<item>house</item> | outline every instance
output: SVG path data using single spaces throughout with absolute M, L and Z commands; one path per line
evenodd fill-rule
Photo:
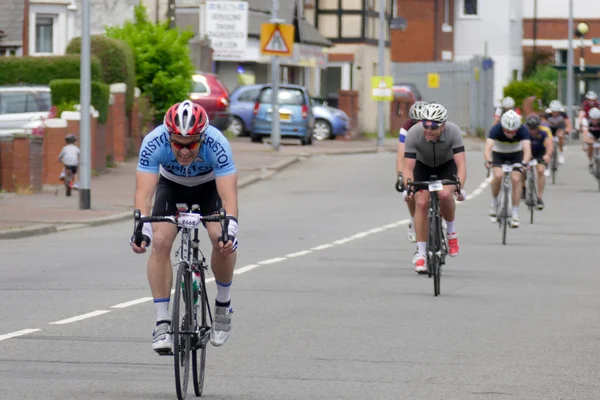
M 523 7 L 523 17 L 524 33 L 522 41 L 522 47 L 527 59 L 533 55 L 534 47 L 537 54 L 546 54 L 554 61 L 562 76 L 559 82 L 559 97 L 563 103 L 566 103 L 566 72 L 568 45 L 568 30 L 569 0 L 524 0 Z M 593 90 L 600 93 L 600 82 L 598 78 L 600 70 L 600 2 L 581 0 L 573 0 L 574 30 L 580 22 L 585 22 L 589 27 L 589 32 L 582 38 L 573 35 L 574 73 L 575 80 L 585 83 L 581 86 L 576 84 L 575 89 L 575 103 L 579 102 L 588 90 Z M 580 70 L 580 58 L 584 60 L 584 71 Z
M 320 94 L 324 97 L 342 90 L 355 90 L 359 92 L 358 130 L 364 132 L 377 132 L 377 102 L 371 100 L 371 76 L 378 76 L 379 0 L 304 0 L 304 17 L 317 28 L 319 32 L 335 45 L 328 52 L 327 68 L 322 70 L 320 78 Z M 396 16 L 394 4 L 394 0 L 386 0 L 384 39 L 385 39 L 384 67 L 385 75 L 389 75 L 390 57 L 390 36 L 389 21 L 391 17 Z M 387 106 L 385 121 L 389 121 L 389 111 Z
M 5 32 L 0 40 L 0 54 L 23 56 L 63 55 L 72 38 L 81 36 L 81 0 L 3 0 L 0 4 L 0 29 Z M 133 19 L 133 8 L 138 0 L 90 0 L 90 28 L 91 34 L 100 34 L 104 32 L 104 27 L 108 25 L 120 25 L 128 19 Z
M 461 61 L 469 60 L 475 56 L 488 56 L 494 60 L 494 100 L 499 101 L 503 96 L 503 89 L 511 80 L 521 78 L 523 69 L 522 41 L 523 35 L 523 0 L 488 1 L 478 0 L 396 0 L 399 14 L 408 20 L 408 28 L 403 32 L 394 32 L 392 36 L 392 61 L 405 63 L 410 62 Z
M 316 28 L 302 16 L 302 4 L 300 0 L 279 1 L 279 18 L 290 24 L 295 24 L 296 32 L 292 57 L 280 57 L 280 70 L 281 82 L 298 84 L 306 86 L 312 96 L 318 96 L 320 89 L 320 74 L 319 70 L 327 67 L 327 50 L 332 46 L 331 42 L 318 32 Z M 214 65 L 211 72 L 218 74 L 222 82 L 231 90 L 237 87 L 240 72 L 252 76 L 257 83 L 266 83 L 271 81 L 271 57 L 262 55 L 260 51 L 260 38 L 261 24 L 269 22 L 271 16 L 272 0 L 248 0 L 248 13 L 247 42 L 245 51 L 234 59 L 219 55 L 217 51 L 213 56 Z M 176 15 L 176 22 L 178 26 L 191 28 L 201 39 L 207 35 L 207 29 L 203 21 L 206 10 L 204 2 L 197 0 L 182 0 L 177 2 Z

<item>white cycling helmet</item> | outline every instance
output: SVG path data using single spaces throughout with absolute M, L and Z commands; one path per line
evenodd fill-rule
M 423 109 L 430 103 L 422 101 L 417 101 L 410 107 L 409 112 L 409 118 L 413 120 L 417 120 L 419 121 L 423 119 L 422 116 Z
M 546 114 L 549 114 L 553 111 L 549 108 L 547 108 L 545 111 Z
M 590 119 L 600 119 L 600 109 L 599 109 L 595 107 L 589 111 L 589 115 Z
M 563 110 L 563 107 L 560 101 L 558 100 L 554 100 L 550 102 L 549 107 L 552 112 L 559 112 Z
M 598 98 L 598 96 L 596 92 L 592 91 L 588 91 L 585 96 L 587 100 L 597 100 Z
M 501 104 L 502 108 L 507 109 L 513 109 L 515 106 L 515 102 L 513 98 L 509 96 L 507 96 L 502 100 Z
M 520 128 L 521 124 L 521 118 L 514 110 L 510 110 L 503 114 L 501 121 L 501 126 L 505 129 L 509 131 L 514 131 Z
M 422 119 L 436 122 L 441 123 L 445 122 L 447 119 L 448 113 L 444 106 L 440 104 L 435 103 L 431 103 L 424 108 L 422 112 Z

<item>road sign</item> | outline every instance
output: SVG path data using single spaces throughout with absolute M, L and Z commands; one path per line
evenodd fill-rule
M 260 44 L 261 54 L 287 57 L 291 57 L 293 54 L 294 38 L 294 24 L 288 24 L 262 23 L 261 27 Z
M 394 98 L 392 87 L 393 87 L 393 77 L 389 76 L 373 76 L 371 79 L 371 96 L 372 100 L 379 101 L 392 101 Z
M 591 51 L 593 53 L 600 53 L 600 38 L 592 38 L 592 42 Z
M 440 77 L 438 73 L 428 73 L 427 76 L 428 87 L 431 88 L 439 88 L 440 81 Z
M 230 1 L 206 1 L 205 24 L 205 31 L 211 42 L 211 46 L 214 50 L 213 57 L 214 61 L 241 60 L 246 59 L 246 54 L 248 31 L 248 3 L 245 1 Z

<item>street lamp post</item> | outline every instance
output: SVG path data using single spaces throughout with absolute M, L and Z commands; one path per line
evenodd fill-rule
M 584 76 L 585 68 L 584 49 L 585 45 L 584 40 L 585 36 L 589 31 L 589 25 L 585 22 L 579 22 L 577 26 L 575 33 L 576 36 L 580 38 L 580 57 L 579 68 L 580 74 L 579 87 L 579 91 L 582 98 L 585 93 L 585 80 Z

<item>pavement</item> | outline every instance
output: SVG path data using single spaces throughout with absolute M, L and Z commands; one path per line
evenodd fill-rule
M 79 193 L 74 191 L 72 197 L 65 197 L 64 186 L 46 186 L 42 192 L 33 194 L 22 194 L 0 193 L 0 240 L 12 239 L 106 224 L 130 219 L 135 188 L 135 171 L 137 159 L 131 159 L 115 168 L 108 168 L 105 173 L 93 177 L 91 185 L 91 210 L 79 210 Z M 318 156 L 370 153 L 381 151 L 396 151 L 396 139 L 387 138 L 382 148 L 378 150 L 375 139 L 318 141 L 311 146 L 300 146 L 297 141 L 284 140 L 279 151 L 274 151 L 268 141 L 262 144 L 252 143 L 246 137 L 230 140 L 238 172 L 238 186 L 242 188 L 268 178 L 274 174 L 302 160 Z M 476 140 L 469 140 L 471 147 L 479 145 Z
M 225 346 L 208 348 L 206 378 L 203 397 L 214 400 L 351 400 L 425 399 L 432 400 L 596 400 L 600 398 L 600 335 L 598 247 L 600 211 L 598 186 L 588 172 L 583 152 L 572 146 L 555 185 L 548 185 L 545 210 L 536 213 L 534 225 L 525 220 L 526 208 L 521 206 L 522 227 L 508 230 L 507 245 L 501 245 L 501 231 L 487 217 L 489 194 L 481 152 L 467 153 L 469 200 L 458 206 L 456 226 L 461 246 L 459 257 L 449 258 L 443 271 L 441 297 L 434 297 L 432 279 L 414 274 L 410 261 L 415 245 L 406 239 L 407 208 L 394 188 L 394 153 L 348 155 L 341 157 L 311 157 L 240 191 L 240 246 L 232 288 L 233 332 Z M 0 399 L 71 399 L 76 400 L 175 399 L 173 357 L 159 357 L 151 351 L 151 335 L 155 318 L 145 271 L 146 255 L 133 255 L 128 243 L 132 227 L 128 220 L 114 224 L 0 242 Z M 211 301 L 217 292 L 213 281 L 206 285 Z M 205 233 L 201 235 L 201 248 L 208 250 Z M 195 398 L 190 384 L 187 398 Z

